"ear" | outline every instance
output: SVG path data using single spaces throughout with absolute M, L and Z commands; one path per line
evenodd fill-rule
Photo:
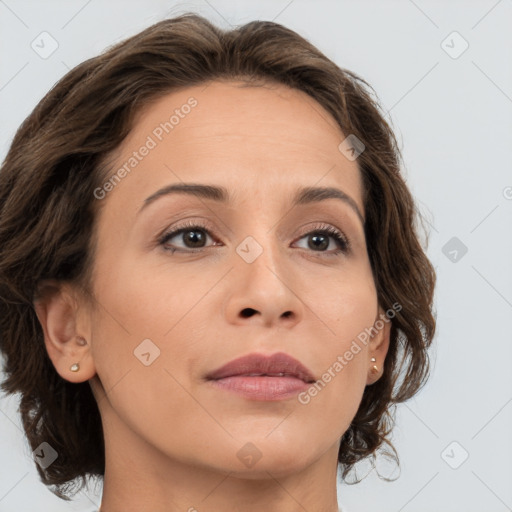
M 391 324 L 391 319 L 387 317 L 384 311 L 379 306 L 379 314 L 374 324 L 374 328 L 377 330 L 369 344 L 368 361 L 367 385 L 371 385 L 378 381 L 383 374 L 384 362 L 389 348 Z M 372 360 L 373 357 L 375 361 Z
M 56 370 L 62 378 L 74 383 L 83 382 L 95 376 L 95 369 L 90 346 L 91 340 L 87 320 L 87 307 L 78 299 L 74 289 L 71 285 L 54 280 L 47 280 L 40 283 L 38 287 L 38 295 L 34 302 L 34 308 L 44 334 L 44 340 L 47 352 Z M 79 363 L 79 371 L 73 372 L 70 368 L 74 363 Z

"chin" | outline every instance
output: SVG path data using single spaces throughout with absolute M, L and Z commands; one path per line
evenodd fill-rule
M 251 467 L 244 467 L 243 464 L 234 464 L 222 469 L 229 471 L 230 476 L 241 479 L 254 480 L 266 480 L 272 477 L 278 478 L 282 478 L 297 474 L 302 472 L 314 462 L 315 457 L 305 460 L 302 454 L 290 453 L 282 457 L 277 454 L 264 456 Z
M 229 471 L 239 478 L 253 479 L 268 478 L 270 474 L 276 477 L 281 477 L 299 473 L 319 459 L 325 451 L 325 447 L 318 445 L 315 449 L 315 445 L 311 438 L 307 441 L 307 436 L 297 439 L 297 435 L 286 438 L 279 436 L 272 440 L 272 434 L 266 438 L 267 433 L 259 439 L 249 436 L 237 442 L 236 453 L 236 459 L 229 458 Z

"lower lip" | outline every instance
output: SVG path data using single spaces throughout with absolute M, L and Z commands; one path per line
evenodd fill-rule
M 255 400 L 268 401 L 275 401 L 290 398 L 303 391 L 309 388 L 309 384 L 297 378 L 292 377 L 252 376 L 234 376 L 210 381 L 213 385 L 218 388 L 236 393 L 246 398 Z

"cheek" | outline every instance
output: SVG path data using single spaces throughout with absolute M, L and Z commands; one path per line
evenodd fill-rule
M 97 307 L 92 320 L 93 334 L 93 356 L 97 372 L 104 387 L 107 391 L 122 381 L 130 401 L 148 402 L 148 397 L 168 397 L 170 393 L 179 392 L 179 387 L 173 388 L 170 373 L 182 380 L 176 371 L 186 375 L 196 358 L 193 340 L 199 336 L 200 324 L 194 316 L 200 311 L 200 317 L 204 319 L 204 312 L 198 303 L 206 294 L 212 284 L 206 279 L 200 279 L 188 274 L 178 267 L 172 268 L 161 263 L 157 268 L 144 264 L 141 258 L 120 257 L 113 260 L 110 255 L 116 252 L 112 250 L 102 258 L 97 258 L 101 263 L 97 275 L 104 277 L 96 279 L 95 288 Z M 209 322 L 203 322 L 206 329 Z
M 317 320 L 323 342 L 332 349 L 342 350 L 365 329 L 373 325 L 378 315 L 378 303 L 377 294 L 369 262 L 360 260 L 348 262 L 338 270 L 334 270 L 329 273 L 324 273 L 302 279 L 300 288 L 296 288 L 298 295 L 304 298 L 304 302 L 310 311 L 305 311 L 305 315 Z
M 191 422 L 174 420 L 178 417 L 184 418 L 197 417 L 200 413 L 197 404 L 184 389 L 190 387 L 183 377 L 190 373 L 191 361 L 197 359 L 193 346 L 194 328 L 186 314 L 197 300 L 196 296 L 201 290 L 177 293 L 176 288 L 187 283 L 182 273 L 174 279 L 156 279 L 139 265 L 125 265 L 120 260 L 116 269 L 96 287 L 98 306 L 93 319 L 93 355 L 97 373 L 111 406 L 119 417 L 143 438 L 150 433 L 157 436 L 171 435 L 169 425 L 173 424 L 171 443 L 174 438 L 189 438 L 193 430 L 200 428 Z M 205 284 L 202 296 L 207 290 Z
M 129 339 L 131 344 L 146 338 L 160 340 L 173 329 L 194 302 L 207 292 L 206 283 L 198 289 L 192 279 L 181 268 L 171 269 L 154 268 L 145 264 L 137 258 L 123 258 L 111 263 L 111 272 L 104 272 L 105 278 L 97 280 L 95 291 L 99 307 L 96 322 L 101 324 L 103 329 L 118 333 L 117 338 Z M 101 338 L 101 330 L 97 333 Z
M 326 423 L 340 429 L 341 434 L 347 429 L 359 406 L 366 385 L 368 368 L 367 362 L 371 328 L 376 320 L 378 312 L 378 303 L 376 291 L 369 266 L 365 266 L 361 271 L 343 275 L 337 280 L 326 281 L 322 294 L 312 289 L 308 300 L 319 318 L 322 332 L 319 341 L 321 347 L 322 373 L 318 383 L 301 396 L 299 400 L 309 412 L 309 417 L 320 415 Z

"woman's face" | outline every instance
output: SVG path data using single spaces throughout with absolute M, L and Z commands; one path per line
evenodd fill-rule
M 93 286 L 96 303 L 81 331 L 90 336 L 91 358 L 97 375 L 90 381 L 99 403 L 107 438 L 109 425 L 116 425 L 117 437 L 129 432 L 174 461 L 256 477 L 269 471 L 276 475 L 298 470 L 323 457 L 336 455 L 340 440 L 357 411 L 365 386 L 372 382 L 370 358 L 376 354 L 381 368 L 385 353 L 372 350 L 380 334 L 349 360 L 343 357 L 363 331 L 372 326 L 379 314 L 376 291 L 367 253 L 363 224 L 362 182 L 357 162 L 349 159 L 337 148 L 348 134 L 342 134 L 331 116 L 307 94 L 281 86 L 250 87 L 231 82 L 215 82 L 166 95 L 145 109 L 121 147 L 112 168 L 119 178 L 96 192 L 102 208 L 98 218 Z M 247 376 L 213 381 L 207 377 L 228 362 L 250 354 L 271 355 L 282 352 L 300 361 L 317 381 L 331 368 L 331 379 L 315 394 L 305 392 L 311 385 L 291 376 L 255 376 L 249 366 L 237 370 Z M 314 193 L 295 203 L 303 188 L 338 188 L 349 200 Z M 220 188 L 227 198 L 212 189 L 155 194 L 168 186 L 189 184 Z M 332 371 L 341 357 L 345 362 L 341 371 Z M 339 234 L 341 242 L 326 229 Z

